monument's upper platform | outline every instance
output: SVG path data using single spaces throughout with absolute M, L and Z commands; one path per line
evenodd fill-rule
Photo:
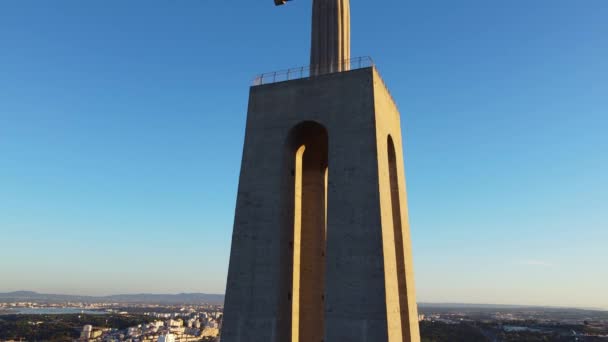
M 323 69 L 327 71 L 321 74 L 313 72 L 319 69 L 314 66 L 305 66 L 278 71 L 265 73 L 259 75 L 254 78 L 252 86 L 256 87 L 274 84 L 277 83 L 301 80 L 307 79 L 312 80 L 318 79 L 326 76 L 344 73 L 360 69 L 372 69 L 377 78 L 385 88 L 396 107 L 396 103 L 393 98 L 388 87 L 379 72 L 372 58 L 370 57 L 359 57 L 343 61 L 341 64 L 341 68 L 334 68 L 332 72 L 328 67 Z
M 330 65 L 311 65 L 288 69 L 279 71 L 264 73 L 256 76 L 253 82 L 253 86 L 257 86 L 267 84 L 299 79 L 313 77 L 340 72 L 371 67 L 375 66 L 374 62 L 371 57 L 365 56 L 367 57 L 359 57 L 346 60 L 339 63 L 333 63 Z M 325 72 L 319 73 L 318 70 L 325 70 Z

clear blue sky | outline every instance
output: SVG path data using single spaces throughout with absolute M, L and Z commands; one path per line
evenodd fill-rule
M 96 294 L 143 292 L 224 292 L 249 86 L 255 74 L 308 63 L 310 0 L 297 0 L 282 8 L 274 8 L 272 1 L 151 0 L 141 1 L 38 1 L 2 0 L 0 8 L 0 291 L 28 289 L 44 292 Z M 403 114 L 408 191 L 419 301 L 534 304 L 608 307 L 608 11 L 606 0 L 426 1 L 352 1 L 353 56 L 373 55 Z

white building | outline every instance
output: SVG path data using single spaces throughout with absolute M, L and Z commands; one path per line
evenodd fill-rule
M 81 338 L 84 339 L 90 339 L 91 337 L 92 325 L 85 325 L 83 328 L 81 335 Z
M 180 320 L 175 320 L 171 319 L 167 321 L 167 326 L 170 327 L 181 327 L 183 326 L 183 322 L 180 318 Z
M 175 335 L 171 334 L 166 334 L 168 335 L 163 335 L 159 336 L 158 341 L 156 342 L 176 342 L 176 338 Z
M 129 327 L 128 330 L 127 334 L 130 336 L 135 336 L 139 335 L 139 328 L 137 327 Z

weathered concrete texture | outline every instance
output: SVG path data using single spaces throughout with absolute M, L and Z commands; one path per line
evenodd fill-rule
M 387 293 L 387 306 L 390 341 L 420 341 L 415 289 L 413 263 L 408 213 L 400 118 L 398 109 L 380 76 L 376 73 L 374 79 L 374 95 L 376 118 L 376 128 L 379 183 L 382 227 L 384 244 L 385 278 Z
M 301 342 L 342 342 L 419 341 L 408 219 L 399 113 L 375 69 L 368 68 L 317 77 L 255 87 L 251 89 L 245 141 L 236 210 L 222 333 L 222 342 L 292 342 L 292 321 L 299 325 Z M 306 127 L 325 127 L 328 138 L 325 162 L 322 143 L 308 163 L 306 153 L 298 163 L 298 148 L 313 134 Z M 328 166 L 326 219 L 321 205 L 324 194 L 321 177 L 326 162 Z M 299 296 L 307 296 L 309 306 L 296 310 L 292 298 L 299 282 Z M 322 330 L 323 334 L 301 335 L 302 326 Z M 324 305 L 321 320 L 307 316 L 319 310 L 317 302 Z M 327 220 L 325 247 L 318 228 L 324 226 L 323 218 Z M 294 260 L 294 239 L 301 239 L 301 247 Z M 302 177 L 296 185 L 297 167 L 302 167 Z M 323 289 L 314 284 L 316 279 L 324 284 Z M 298 165 L 314 165 L 312 171 Z M 324 261 L 324 277 L 318 273 Z M 324 289 L 324 297 L 319 301 L 319 292 Z M 298 227 L 302 230 L 299 237 L 294 234 Z M 301 316 L 294 321 L 293 313 Z
M 350 1 L 348 0 L 313 0 L 313 7 L 311 57 L 311 71 L 313 75 L 325 74 L 326 73 L 346 70 L 350 69 Z
M 326 227 L 326 177 L 328 150 L 328 140 L 327 131 L 319 124 L 308 122 L 297 126 L 292 131 L 292 143 L 288 144 L 288 151 L 295 154 L 295 200 L 293 225 L 294 229 L 294 236 L 292 240 L 294 245 L 293 256 L 292 311 L 292 342 L 309 341 L 319 341 L 323 340 L 325 265 Z

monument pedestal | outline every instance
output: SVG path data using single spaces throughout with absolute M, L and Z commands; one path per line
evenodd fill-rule
M 250 94 L 246 132 L 235 218 L 221 342 L 392 342 L 419 341 L 418 318 L 415 297 L 399 112 L 376 69 L 371 67 L 362 69 L 252 87 Z

